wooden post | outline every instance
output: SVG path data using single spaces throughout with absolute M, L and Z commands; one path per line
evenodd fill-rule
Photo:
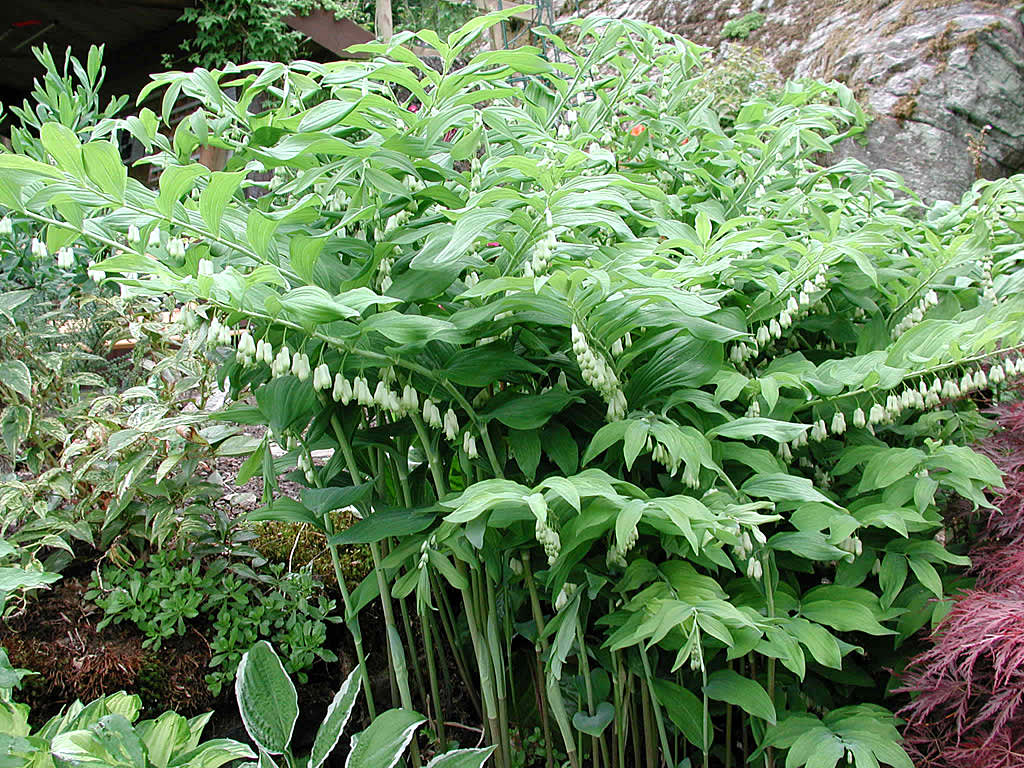
M 376 0 L 375 27 L 377 38 L 385 42 L 389 42 L 393 35 L 393 21 L 391 0 Z

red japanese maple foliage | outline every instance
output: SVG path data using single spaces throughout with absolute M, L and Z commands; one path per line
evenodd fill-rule
M 933 646 L 910 661 L 902 677 L 900 692 L 913 694 L 913 700 L 903 708 L 905 746 L 918 767 L 940 768 L 1024 768 L 1024 402 L 999 405 L 993 409 L 1001 428 L 976 447 L 1003 469 L 1005 486 L 993 498 L 996 508 L 988 512 L 978 542 L 971 552 L 977 587 L 961 595 L 932 638 Z

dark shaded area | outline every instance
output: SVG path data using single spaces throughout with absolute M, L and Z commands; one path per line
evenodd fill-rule
M 39 76 L 41 69 L 30 48 L 46 43 L 59 61 L 68 46 L 83 62 L 91 44 L 106 44 L 104 62 L 107 66 L 105 96 L 136 92 L 149 78 L 149 73 L 161 70 L 161 54 L 174 50 L 191 31 L 188 26 L 177 21 L 184 7 L 191 5 L 193 0 L 93 0 L 87 3 L 76 0 L 8 0 L 0 5 L 0 102 L 19 104 L 31 90 L 33 79 Z

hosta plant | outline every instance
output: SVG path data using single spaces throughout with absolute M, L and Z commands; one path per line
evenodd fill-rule
M 925 210 L 895 176 L 827 158 L 834 144 L 862 128 L 863 115 L 846 87 L 806 82 L 746 102 L 724 128 L 704 87 L 701 48 L 641 23 L 592 20 L 575 24 L 573 47 L 549 33 L 555 57 L 531 48 L 483 52 L 456 66 L 468 45 L 501 15 L 475 21 L 443 39 L 428 31 L 362 47 L 365 61 L 260 63 L 157 75 L 141 95 L 163 94 L 161 116 L 147 110 L 107 127 L 140 140 L 163 172 L 153 191 L 128 178 L 110 143 L 80 139 L 55 123 L 40 130 L 50 161 L 0 155 L 0 204 L 113 254 L 95 267 L 135 292 L 171 293 L 188 306 L 191 327 L 213 347 L 234 353 L 220 373 L 236 401 L 222 417 L 269 429 L 242 469 L 243 479 L 262 473 L 269 493 L 283 470 L 306 486 L 298 498 L 275 500 L 257 517 L 306 522 L 327 534 L 332 545 L 367 544 L 377 567 L 354 592 L 338 581 L 360 668 L 366 674 L 361 611 L 378 602 L 396 706 L 427 712 L 442 744 L 446 741 L 444 704 L 456 690 L 480 715 L 497 767 L 512 765 L 511 732 L 540 725 L 549 749 L 563 748 L 572 766 L 758 762 L 806 761 L 808 727 L 832 745 L 813 764 L 908 765 L 889 715 L 878 707 L 897 645 L 944 612 L 949 568 L 966 560 L 942 545 L 940 507 L 952 494 L 986 507 L 983 489 L 1000 481 L 993 463 L 963 446 L 985 427 L 970 398 L 1024 373 L 1019 225 L 1024 195 L 1020 179 L 978 183 L 960 204 Z M 201 144 L 231 151 L 227 169 L 212 173 L 189 158 Z M 169 137 L 159 129 L 181 96 L 200 105 Z M 366 519 L 335 533 L 330 512 L 350 506 Z M 436 49 L 443 63 L 435 70 L 404 46 L 417 40 Z M 275 173 L 262 195 L 248 194 L 253 171 Z
M 137 768 L 177 768 L 187 766 L 214 768 L 242 759 L 256 757 L 247 745 L 228 739 L 202 740 L 202 733 L 212 713 L 188 719 L 170 710 L 153 719 L 136 722 L 142 707 L 140 697 L 120 692 L 105 696 L 84 705 L 77 700 L 36 730 L 29 725 L 29 706 L 14 701 L 14 691 L 28 671 L 12 668 L 4 650 L 0 647 L 0 747 L 4 765 L 10 768 L 35 768 L 50 766 L 61 768 L 99 768 L 115 766 Z
M 355 708 L 361 688 L 362 677 L 358 668 L 349 674 L 329 706 L 323 720 L 318 727 L 310 754 L 301 758 L 293 752 L 292 738 L 299 715 L 297 692 L 272 646 L 265 641 L 260 641 L 244 654 L 238 668 L 235 687 L 237 703 L 246 730 L 260 752 L 260 766 L 274 766 L 278 755 L 288 767 L 321 768 L 335 749 Z M 395 708 L 377 715 L 364 730 L 352 736 L 345 768 L 393 768 L 403 757 L 407 749 L 411 749 L 416 763 L 420 759 L 416 745 L 412 743 L 417 729 L 427 720 L 416 712 Z M 427 765 L 437 768 L 481 768 L 493 752 L 495 747 L 450 750 L 433 757 Z

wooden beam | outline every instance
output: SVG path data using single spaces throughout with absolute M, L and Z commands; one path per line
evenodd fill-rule
M 391 0 L 376 0 L 375 17 L 375 29 L 376 37 L 384 42 L 389 42 L 393 36 L 393 21 Z
M 336 20 L 332 13 L 318 9 L 306 16 L 287 16 L 283 19 L 288 26 L 302 33 L 331 52 L 343 58 L 352 58 L 352 54 L 347 52 L 348 47 L 374 41 L 373 35 L 348 19 Z

